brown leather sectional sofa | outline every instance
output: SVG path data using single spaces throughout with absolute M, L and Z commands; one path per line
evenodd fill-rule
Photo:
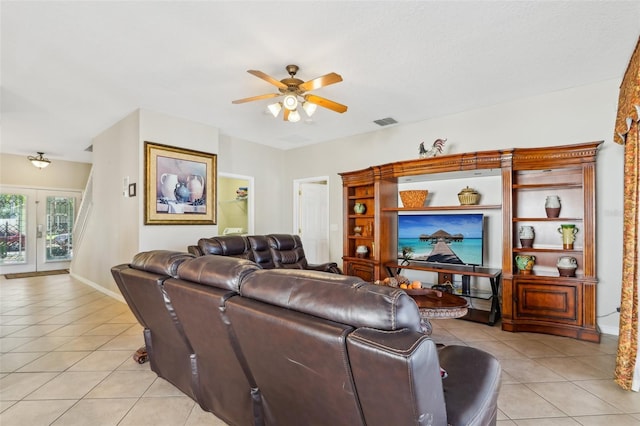
M 196 245 L 188 246 L 188 252 L 198 256 L 209 254 L 237 257 L 252 260 L 265 269 L 281 268 L 288 269 L 307 269 L 342 274 L 336 262 L 331 262 L 320 264 L 308 264 L 301 240 L 298 235 L 282 234 L 271 234 L 269 235 L 262 235 L 240 236 L 236 235 L 218 236 L 207 238 L 201 238 Z
M 131 263 L 112 267 L 112 274 L 126 301 L 142 326 L 152 370 L 230 425 L 495 425 L 501 369 L 497 360 L 487 353 L 467 346 L 446 346 L 438 350 L 432 340 L 420 332 L 420 317 L 415 301 L 401 290 L 364 283 L 359 278 L 308 270 L 262 269 L 252 261 L 226 256 L 201 256 L 169 251 L 152 251 L 137 254 Z M 448 377 L 441 379 L 439 366 L 448 371 Z

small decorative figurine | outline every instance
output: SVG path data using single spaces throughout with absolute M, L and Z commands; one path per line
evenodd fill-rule
M 424 142 L 421 142 L 419 146 L 419 158 L 425 158 L 434 157 L 443 153 L 443 148 L 447 139 L 436 139 L 432 145 L 427 151 L 424 146 Z

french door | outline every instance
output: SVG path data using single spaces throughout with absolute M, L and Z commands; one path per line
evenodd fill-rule
M 44 271 L 58 269 L 67 269 L 73 256 L 73 232 L 77 209 L 80 204 L 81 192 L 35 189 L 0 186 L 0 274 L 24 272 Z

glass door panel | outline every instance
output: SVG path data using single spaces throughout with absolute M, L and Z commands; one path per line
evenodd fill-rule
M 24 264 L 26 261 L 26 250 L 27 246 L 26 233 L 27 214 L 26 205 L 27 198 L 24 194 L 6 193 L 0 193 L 0 265 Z
M 69 261 L 72 259 L 73 237 L 73 230 L 75 214 L 75 197 L 53 196 L 48 196 L 46 199 L 46 208 L 45 212 L 46 222 L 46 234 L 45 241 L 46 261 Z

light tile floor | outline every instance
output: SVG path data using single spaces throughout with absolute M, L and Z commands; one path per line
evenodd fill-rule
M 168 425 L 225 425 L 220 420 L 200 407 L 150 370 L 149 364 L 139 365 L 131 359 L 132 353 L 143 344 L 142 331 L 127 306 L 65 275 L 8 280 L 0 275 L 0 422 L 1 426 L 76 425 Z M 499 325 L 491 326 L 459 320 L 435 320 L 433 337 L 438 343 L 474 346 L 494 354 L 502 362 L 503 378 L 499 401 L 498 425 L 540 426 L 599 425 L 615 426 L 640 425 L 640 393 L 622 391 L 612 380 L 615 362 L 616 336 L 603 335 L 600 345 L 542 334 L 502 332 Z

